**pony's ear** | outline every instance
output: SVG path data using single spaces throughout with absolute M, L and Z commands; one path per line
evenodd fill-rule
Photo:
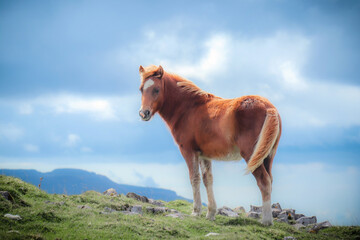
M 160 64 L 157 70 L 154 74 L 153 76 L 158 78 L 162 78 L 164 70 L 163 69 L 161 65 Z
M 144 72 L 144 68 L 140 65 L 139 69 L 139 73 L 143 73 Z

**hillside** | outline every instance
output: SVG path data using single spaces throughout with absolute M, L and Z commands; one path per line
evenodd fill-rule
M 21 170 L 1 169 L 0 174 L 19 178 L 24 181 L 32 184 L 38 186 L 41 176 L 43 179 L 41 182 L 41 189 L 49 193 L 65 194 L 69 195 L 80 194 L 86 191 L 93 190 L 99 192 L 103 192 L 110 188 L 114 188 L 119 193 L 127 194 L 129 192 L 133 192 L 154 199 L 160 199 L 166 201 L 170 201 L 180 199 L 189 200 L 177 195 L 176 192 L 170 190 L 158 188 L 144 187 L 135 186 L 123 184 L 118 184 L 112 181 L 108 178 L 102 175 L 78 169 L 57 169 L 50 172 L 43 173 L 35 170 Z
M 168 212 L 155 211 L 154 205 L 137 201 L 122 195 L 107 196 L 92 190 L 79 195 L 49 194 L 30 184 L 24 182 L 16 178 L 0 175 L 0 191 L 11 193 L 8 200 L 0 194 L 0 239 L 170 239 L 174 238 L 183 239 L 281 239 L 290 236 L 300 239 L 360 239 L 360 227 L 331 227 L 316 232 L 310 233 L 305 230 L 297 230 L 288 224 L 276 222 L 270 227 L 264 227 L 256 220 L 248 218 L 242 215 L 237 218 L 233 218 L 217 215 L 214 222 L 205 219 L 205 210 L 201 217 L 193 217 L 189 216 L 193 204 L 183 200 L 178 200 L 164 203 L 167 208 L 172 210 Z M 18 220 L 10 219 L 4 215 L 8 214 L 19 215 Z M 204 237 L 211 232 L 220 234 L 216 236 Z M 155 207 L 163 210 L 166 208 Z M 128 211 L 129 207 L 133 210 Z

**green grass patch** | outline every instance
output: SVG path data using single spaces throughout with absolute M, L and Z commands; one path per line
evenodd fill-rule
M 176 210 L 187 215 L 183 219 L 167 217 L 163 214 L 155 214 L 144 212 L 147 206 L 157 207 L 152 205 L 136 201 L 125 196 L 106 196 L 94 191 L 89 191 L 79 195 L 48 194 L 34 186 L 15 178 L 0 175 L 0 191 L 8 191 L 13 199 L 9 201 L 0 196 L 0 239 L 282 239 L 286 236 L 292 236 L 298 239 L 360 239 L 360 227 L 333 227 L 314 233 L 309 233 L 304 230 L 297 230 L 293 227 L 284 223 L 275 222 L 272 227 L 264 227 L 257 220 L 248 218 L 243 215 L 237 218 L 230 218 L 217 215 L 215 221 L 209 221 L 205 219 L 206 207 L 201 217 L 191 217 L 192 204 L 183 200 L 164 202 L 167 208 Z M 144 215 L 127 215 L 119 213 L 133 205 L 143 205 Z M 3 216 L 7 213 L 20 215 L 23 219 L 18 221 L 8 219 Z M 107 214 L 100 214 L 107 207 L 118 211 Z M 219 236 L 204 237 L 211 232 L 219 233 Z

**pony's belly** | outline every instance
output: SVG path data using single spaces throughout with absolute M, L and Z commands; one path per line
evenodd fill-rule
M 240 161 L 242 158 L 239 148 L 235 147 L 234 146 L 234 150 L 233 148 L 232 151 L 227 152 L 227 153 L 215 155 L 209 155 L 201 154 L 200 157 L 201 157 L 208 160 L 226 161 Z

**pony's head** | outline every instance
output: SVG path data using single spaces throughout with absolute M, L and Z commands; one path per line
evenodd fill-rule
M 140 66 L 139 70 L 141 81 L 140 90 L 142 94 L 142 101 L 140 110 L 139 114 L 142 120 L 146 121 L 150 120 L 153 115 L 160 109 L 163 103 L 164 97 L 164 82 L 162 78 L 164 72 L 161 66 L 158 67 L 153 65 L 147 66 L 149 67 L 144 67 Z

